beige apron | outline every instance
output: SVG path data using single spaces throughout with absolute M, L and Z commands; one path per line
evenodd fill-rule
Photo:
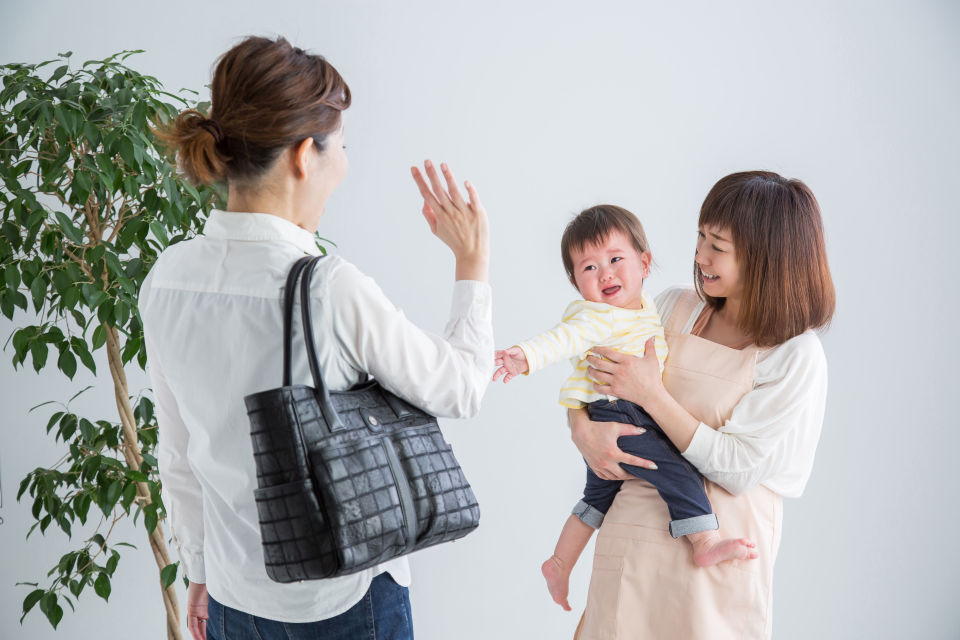
M 738 497 L 707 480 L 707 493 L 719 520 L 721 537 L 748 537 L 756 542 L 760 558 L 750 561 L 733 561 L 702 569 L 693 564 L 691 544 L 684 538 L 673 539 L 668 532 L 669 512 L 654 487 L 641 479 L 625 482 L 599 529 L 586 608 L 575 636 L 577 640 L 625 640 L 642 639 L 693 640 L 762 639 L 771 636 L 772 569 L 780 540 L 782 498 L 761 485 Z M 723 424 L 743 395 L 752 389 L 757 348 L 733 349 L 682 331 L 699 305 L 695 292 L 683 293 L 665 329 L 669 350 L 663 377 L 665 387 L 695 418 L 716 429 Z

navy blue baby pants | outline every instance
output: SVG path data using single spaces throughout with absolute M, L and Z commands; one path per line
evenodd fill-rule
M 702 531 L 718 529 L 718 522 L 705 491 L 703 478 L 694 466 L 688 462 L 656 423 L 642 407 L 624 400 L 600 400 L 586 406 L 591 420 L 601 422 L 616 422 L 635 425 L 647 429 L 644 434 L 618 437 L 618 445 L 623 451 L 653 461 L 659 469 L 653 470 L 621 463 L 621 467 L 629 473 L 652 484 L 666 503 L 672 520 L 668 528 L 673 538 Z M 623 481 L 601 480 L 588 466 L 583 498 L 577 503 L 572 513 L 593 528 L 598 528 L 621 486 Z

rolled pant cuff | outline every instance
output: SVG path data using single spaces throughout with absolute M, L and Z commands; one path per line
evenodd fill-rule
M 579 518 L 582 522 L 595 529 L 599 528 L 603 521 L 605 514 L 594 507 L 581 500 L 575 506 L 571 513 Z
M 675 538 L 686 535 L 711 530 L 715 530 L 719 528 L 718 520 L 715 514 L 712 513 L 683 519 L 670 521 L 669 530 L 672 537 Z

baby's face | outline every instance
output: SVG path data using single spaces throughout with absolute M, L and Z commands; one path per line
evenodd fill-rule
M 583 298 L 588 301 L 605 303 L 628 309 L 642 309 L 642 287 L 644 278 L 648 275 L 651 257 L 649 252 L 638 253 L 627 234 L 614 230 L 597 245 L 589 245 L 578 251 L 574 249 L 571 254 L 574 281 Z

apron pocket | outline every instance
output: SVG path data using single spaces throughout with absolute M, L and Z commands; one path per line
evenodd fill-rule
M 616 637 L 617 622 L 619 615 L 621 588 L 624 560 L 623 555 L 615 553 L 610 555 L 603 553 L 606 542 L 614 542 L 613 547 L 623 547 L 617 541 L 598 537 L 596 551 L 594 555 L 587 605 L 582 625 L 582 633 L 578 636 L 578 640 L 609 639 Z

